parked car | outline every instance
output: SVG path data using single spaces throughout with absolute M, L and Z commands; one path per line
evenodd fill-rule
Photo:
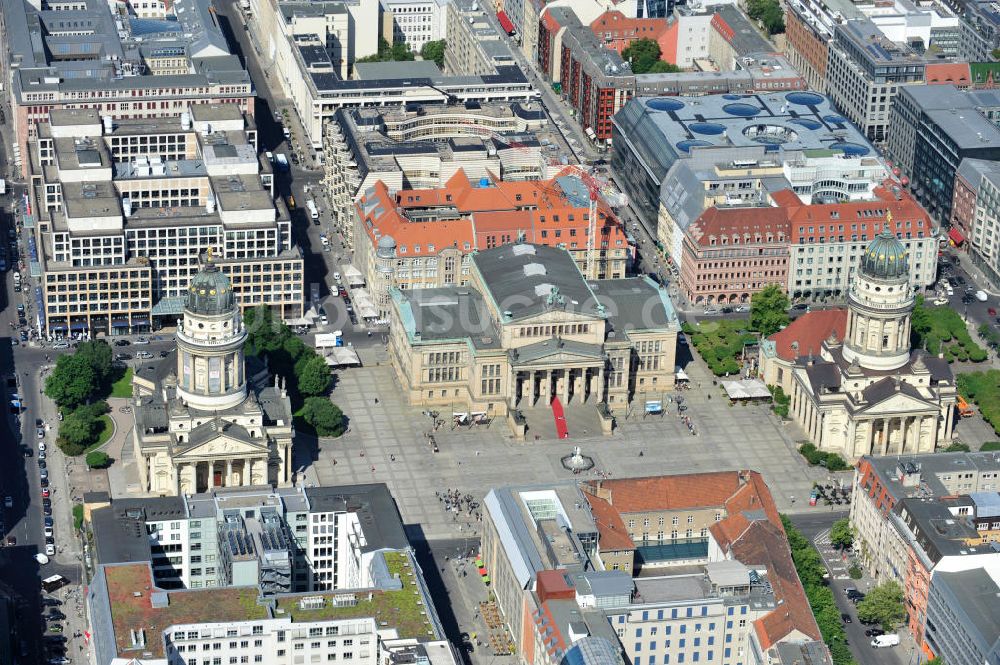
M 50 492 L 48 488 L 47 487 L 43 487 L 41 491 L 41 495 L 45 498 L 49 498 L 50 496 Z
M 152 353 L 145 351 L 140 351 L 135 354 L 136 359 L 150 359 L 154 357 Z
M 44 529 L 45 536 L 50 537 L 54 537 L 54 532 L 53 527 L 47 525 Z
M 135 340 L 134 344 L 143 345 L 147 345 L 150 343 L 148 339 L 144 337 L 139 337 L 139 338 Z
M 54 609 L 49 612 L 48 617 L 51 620 L 66 620 L 66 615 L 61 612 Z
M 865 630 L 865 635 L 868 637 L 876 637 L 884 634 L 886 632 L 880 628 L 870 628 Z
M 54 344 L 53 345 L 53 349 L 64 349 L 69 348 L 69 343 L 64 341 L 59 341 Z
M 120 362 L 124 362 L 131 359 L 133 355 L 126 353 L 119 353 L 115 355 L 115 360 Z
M 853 619 L 849 613 L 842 613 L 841 616 L 843 622 L 847 624 L 853 623 Z
M 39 457 L 38 461 L 38 465 L 40 469 L 47 469 L 47 465 L 45 460 Z
M 55 555 L 56 551 L 55 546 L 54 544 L 46 544 L 45 549 L 45 554 L 50 557 Z
M 12 535 L 11 535 L 6 538 L 6 545 L 9 546 L 16 546 L 17 542 L 16 537 Z
M 130 345 L 132 343 L 128 340 L 122 339 L 114 341 L 114 345 L 117 346 L 121 347 Z

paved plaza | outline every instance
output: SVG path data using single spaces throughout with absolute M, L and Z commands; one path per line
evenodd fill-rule
M 306 482 L 325 485 L 377 481 L 388 483 L 407 525 L 420 525 L 427 538 L 456 538 L 476 528 L 474 521 L 445 513 L 434 492 L 455 488 L 481 498 L 490 487 L 504 484 L 542 482 L 575 477 L 559 463 L 577 444 L 597 462 L 594 470 L 620 477 L 749 468 L 763 472 L 782 511 L 808 510 L 807 499 L 813 481 L 828 478 L 825 470 L 809 468 L 793 448 L 802 435 L 791 423 L 782 424 L 765 406 L 731 406 L 700 360 L 687 366 L 693 388 L 678 394 L 683 395 L 698 435 L 692 436 L 676 414 L 676 405 L 669 405 L 667 415 L 619 419 L 615 434 L 604 438 L 596 430 L 597 419 L 588 414 L 577 418 L 572 408 L 567 410 L 570 439 L 555 440 L 553 426 L 533 428 L 524 442 L 515 441 L 505 422 L 497 420 L 490 425 L 452 428 L 450 409 L 440 409 L 440 417 L 447 422 L 434 433 L 440 452 L 432 452 L 425 435 L 431 428 L 431 418 L 406 405 L 383 353 L 367 358 L 365 367 L 338 372 L 332 398 L 350 420 L 350 431 L 339 439 L 314 440 L 300 436 L 296 446 L 296 467 Z M 528 421 L 543 421 L 544 413 L 536 409 Z

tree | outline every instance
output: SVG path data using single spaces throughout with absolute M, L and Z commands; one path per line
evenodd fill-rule
M 110 465 L 111 459 L 107 454 L 101 451 L 92 451 L 86 455 L 85 461 L 88 466 L 93 469 L 103 469 Z
M 342 410 L 324 397 L 310 397 L 305 400 L 301 413 L 304 420 L 316 430 L 316 435 L 338 437 L 344 432 L 344 420 Z
M 91 365 L 86 357 L 75 354 L 59 356 L 56 366 L 45 382 L 45 394 L 49 397 L 63 410 L 70 411 L 87 401 L 95 391 L 98 384 L 98 379 Z
M 81 408 L 67 415 L 61 423 L 58 431 L 57 444 L 64 453 L 69 456 L 76 456 L 82 454 L 86 448 L 95 442 L 102 428 L 102 421 L 88 409 Z
M 622 57 L 631 64 L 632 71 L 636 74 L 672 72 L 681 70 L 675 65 L 661 60 L 662 53 L 659 45 L 655 40 L 643 38 L 634 41 L 622 51 Z
M 941 656 L 937 656 L 924 662 L 924 665 L 946 665 L 944 660 Z
M 787 295 L 778 284 L 771 284 L 752 296 L 750 319 L 750 327 L 758 332 L 764 337 L 770 336 L 789 323 L 788 310 L 790 303 Z
M 266 306 L 261 306 L 246 310 L 244 316 L 244 324 L 248 333 L 247 354 L 261 356 L 283 347 L 286 340 L 292 336 L 290 329 L 281 321 L 275 319 L 270 308 Z
M 657 60 L 649 69 L 646 73 L 676 73 L 681 71 L 681 68 L 675 64 L 662 60 Z
M 104 340 L 98 341 L 88 341 L 80 343 L 74 355 L 81 357 L 90 366 L 99 385 L 104 386 L 108 384 L 114 370 L 112 349 Z
M 421 57 L 426 60 L 435 62 L 439 68 L 443 68 L 446 46 L 446 41 L 445 39 L 426 42 L 420 52 Z
M 830 540 L 833 545 L 841 549 L 851 547 L 854 539 L 854 531 L 850 524 L 849 518 L 845 517 L 834 522 L 830 531 Z
M 379 45 L 377 53 L 356 60 L 356 62 L 375 62 L 398 61 L 410 61 L 414 60 L 414 55 L 404 42 L 398 42 L 391 44 L 385 39 L 380 38 Z
M 892 631 L 901 623 L 905 615 L 903 602 L 904 598 L 900 585 L 894 579 L 875 586 L 857 606 L 857 613 L 860 620 L 873 623 L 880 623 L 885 631 Z
M 959 442 L 954 442 L 945 448 L 943 452 L 970 452 L 970 448 L 967 444 Z
M 322 356 L 312 352 L 302 356 L 295 366 L 295 373 L 298 392 L 305 397 L 317 396 L 326 393 L 330 386 L 331 378 L 330 368 Z

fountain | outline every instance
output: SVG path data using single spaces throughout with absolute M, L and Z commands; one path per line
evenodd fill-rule
M 574 446 L 571 454 L 562 457 L 560 461 L 564 468 L 575 473 L 580 473 L 589 470 L 594 467 L 594 461 L 592 457 L 582 454 L 580 446 Z

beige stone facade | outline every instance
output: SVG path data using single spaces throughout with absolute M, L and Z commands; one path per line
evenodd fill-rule
M 603 403 L 613 412 L 624 412 L 634 400 L 662 403 L 664 392 L 673 388 L 676 338 L 679 326 L 672 304 L 662 289 L 645 278 L 585 281 L 566 249 L 524 244 L 504 246 L 471 255 L 468 286 L 392 292 L 389 352 L 398 382 L 412 405 L 453 408 L 474 418 L 502 416 L 519 407 L 546 405 L 557 397 L 564 403 Z
M 153 380 L 137 373 L 134 383 L 134 410 L 135 428 L 132 436 L 140 483 L 139 494 L 172 495 L 201 493 L 220 487 L 291 484 L 292 420 L 290 402 L 284 389 L 268 385 L 267 368 L 261 368 L 251 377 L 243 350 L 247 335 L 229 280 L 211 261 L 192 282 L 182 320 L 178 324 L 176 352 L 164 360 L 159 373 Z
M 944 360 L 910 352 L 910 320 L 915 298 L 911 285 L 906 247 L 892 234 L 884 231 L 867 247 L 848 295 L 846 334 L 842 342 L 835 334 L 823 343 L 817 354 L 800 355 L 794 366 L 790 414 L 817 447 L 853 459 L 870 454 L 878 455 L 931 452 L 952 436 L 956 390 L 953 374 Z

